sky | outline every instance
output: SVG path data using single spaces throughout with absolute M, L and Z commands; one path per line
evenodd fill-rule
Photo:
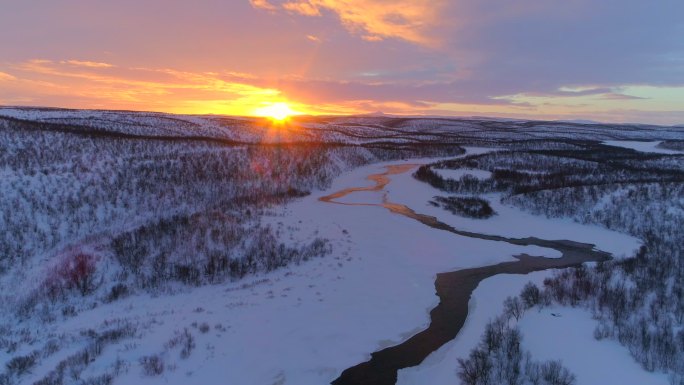
M 358 114 L 379 112 L 404 115 L 477 116 L 670 124 L 684 124 L 684 0 L 603 0 L 243 0 L 0 0 L 0 105 L 139 110 L 197 114 L 255 115 L 275 104 L 284 103 L 297 112 L 307 114 Z

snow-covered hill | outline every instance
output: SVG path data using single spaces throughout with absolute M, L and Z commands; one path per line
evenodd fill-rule
M 455 190 L 463 180 L 473 194 L 499 187 L 489 198 L 498 215 L 488 221 L 460 218 L 428 203 L 441 191 L 406 174 L 391 177 L 393 183 L 381 191 L 367 191 L 348 198 L 347 203 L 378 203 L 390 198 L 466 230 L 520 237 L 539 235 L 552 239 L 574 238 L 627 258 L 639 244 L 638 239 L 595 226 L 532 215 L 521 210 L 567 212 L 568 207 L 555 207 L 568 197 L 582 204 L 596 221 L 611 221 L 599 215 L 603 206 L 617 211 L 615 200 L 626 199 L 631 183 L 677 182 L 682 159 L 674 149 L 665 154 L 646 154 L 604 145 L 638 141 L 633 149 L 653 148 L 659 142 L 676 149 L 684 139 L 684 128 L 506 120 L 394 117 L 390 116 L 296 117 L 281 124 L 258 118 L 131 112 L 0 107 L 0 384 L 220 383 L 261 384 L 310 384 L 328 382 L 378 348 L 401 342 L 426 324 L 428 309 L 435 305 L 433 276 L 439 272 L 506 261 L 521 253 L 556 255 L 548 249 L 507 245 L 441 233 L 376 207 L 336 205 L 317 201 L 325 193 L 369 184 L 365 178 L 382 162 L 403 163 L 409 158 L 421 163 L 467 156 L 456 170 L 434 169 Z M 611 159 L 604 164 L 585 153 L 617 153 L 631 173 L 606 173 L 605 181 L 590 170 L 617 168 Z M 532 192 L 499 200 L 512 179 Z M 571 189 L 586 179 L 592 181 L 589 198 Z M 647 185 L 633 191 L 667 196 L 663 189 Z M 481 146 L 464 154 L 463 145 Z M 540 207 L 540 197 L 549 197 L 548 206 Z M 554 191 L 531 191 L 540 185 Z M 639 211 L 625 211 L 631 219 Z
M 598 123 L 491 120 L 480 118 L 409 118 L 385 116 L 319 117 L 293 117 L 285 123 L 276 123 L 264 118 L 185 115 L 119 111 L 48 109 L 9 107 L 0 107 L 0 116 L 34 122 L 33 127 L 44 130 L 92 133 L 105 133 L 143 137 L 212 139 L 242 143 L 284 143 L 310 142 L 379 145 L 386 143 L 437 143 L 457 140 L 470 143 L 483 142 L 494 143 L 503 140 L 537 140 L 541 139 L 568 140 L 672 140 L 684 138 L 684 130 L 680 127 L 662 127 L 643 125 L 610 125 Z

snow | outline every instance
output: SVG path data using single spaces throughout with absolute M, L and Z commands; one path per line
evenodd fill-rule
M 485 329 L 486 324 L 494 317 L 502 313 L 502 304 L 506 297 L 518 294 L 527 282 L 532 282 L 540 286 L 544 279 L 552 275 L 552 270 L 548 270 L 524 275 L 514 275 L 504 274 L 495 276 L 482 281 L 474 291 L 469 303 L 469 314 L 463 327 L 455 339 L 449 342 L 428 356 L 419 366 L 405 369 L 399 371 L 397 385 L 420 385 L 424 384 L 437 385 L 452 385 L 457 383 L 458 358 L 466 359 L 471 350 L 477 346 Z
M 603 143 L 607 145 L 624 148 L 631 149 L 642 152 L 650 153 L 669 154 L 682 154 L 682 152 L 663 148 L 657 147 L 662 142 L 656 141 L 650 141 L 646 142 L 640 141 L 619 141 L 613 140 L 611 141 L 604 141 Z
M 0 116 L 29 120 L 77 125 L 77 129 L 95 129 L 106 132 L 151 136 L 185 137 L 189 136 L 208 137 L 251 143 L 303 142 L 307 141 L 355 144 L 388 143 L 414 143 L 415 139 L 411 132 L 422 133 L 421 140 L 436 143 L 443 143 L 447 134 L 451 143 L 478 142 L 484 139 L 509 141 L 540 138 L 590 140 L 611 139 L 636 140 L 652 140 L 656 131 L 658 138 L 680 140 L 684 137 L 684 131 L 678 127 L 630 126 L 628 130 L 620 130 L 620 126 L 599 124 L 581 126 L 559 122 L 550 122 L 529 126 L 528 121 L 485 118 L 434 118 L 422 117 L 408 118 L 396 127 L 388 122 L 396 123 L 394 119 L 386 117 L 329 117 L 293 119 L 287 127 L 275 131 L 259 118 L 222 116 L 218 115 L 177 115 L 164 113 L 88 110 L 47 109 L 24 107 L 0 107 Z M 410 132 L 398 134 L 397 129 Z
M 666 374 L 647 372 L 631 357 L 627 348 L 612 340 L 597 341 L 592 335 L 597 323 L 588 311 L 578 308 L 553 307 L 526 313 L 518 324 L 523 334 L 523 347 L 530 351 L 535 360 L 561 360 L 568 369 L 577 376 L 577 385 L 608 384 L 635 385 L 648 384 L 652 385 L 669 384 Z M 560 314 L 555 318 L 551 313 Z

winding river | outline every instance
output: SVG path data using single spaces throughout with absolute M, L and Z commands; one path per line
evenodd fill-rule
M 373 186 L 348 188 L 320 198 L 320 201 L 332 204 L 359 206 L 378 206 L 386 208 L 393 213 L 407 217 L 438 230 L 450 232 L 462 236 L 524 246 L 533 245 L 557 250 L 562 254 L 562 258 L 545 258 L 523 254 L 516 256 L 517 261 L 505 262 L 493 265 L 437 274 L 435 283 L 436 293 L 440 300 L 439 304 L 430 311 L 431 322 L 428 327 L 400 344 L 372 353 L 371 359 L 343 371 L 341 375 L 331 383 L 334 385 L 389 385 L 396 384 L 398 370 L 419 365 L 428 355 L 456 337 L 463 326 L 468 314 L 468 304 L 472 293 L 482 280 L 498 274 L 525 274 L 542 270 L 578 266 L 584 262 L 604 261 L 610 258 L 610 254 L 595 249 L 594 245 L 566 240 L 545 240 L 534 237 L 522 238 L 511 238 L 459 230 L 439 220 L 435 217 L 417 213 L 405 205 L 389 202 L 385 192 L 382 203 L 344 203 L 337 200 L 350 194 L 363 191 L 382 191 L 390 182 L 389 176 L 409 172 L 421 164 L 388 165 L 385 172 L 370 175 L 366 178 L 375 183 Z

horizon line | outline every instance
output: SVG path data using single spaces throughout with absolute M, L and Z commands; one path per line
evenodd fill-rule
M 385 113 L 381 111 L 376 112 L 353 114 L 336 114 L 332 113 L 324 114 L 298 113 L 290 115 L 290 118 L 305 117 L 317 117 L 324 118 L 329 117 L 342 118 L 346 117 L 389 118 L 419 119 L 472 120 L 506 121 L 531 122 L 543 122 L 588 125 L 611 125 L 628 126 L 632 125 L 661 127 L 684 128 L 684 123 L 678 124 L 668 125 L 640 122 L 614 122 L 598 121 L 591 119 L 584 119 L 580 117 L 573 119 L 518 118 L 514 117 L 498 116 L 462 115 L 430 115 Z M 140 113 L 163 114 L 174 116 L 212 116 L 242 118 L 259 119 L 268 119 L 268 116 L 250 115 L 237 115 L 210 113 L 199 113 L 187 114 L 164 111 L 147 110 L 95 108 L 81 108 L 50 106 L 10 105 L 0 104 L 0 109 L 23 109 L 46 110 L 83 111 L 93 111 L 127 113 Z

